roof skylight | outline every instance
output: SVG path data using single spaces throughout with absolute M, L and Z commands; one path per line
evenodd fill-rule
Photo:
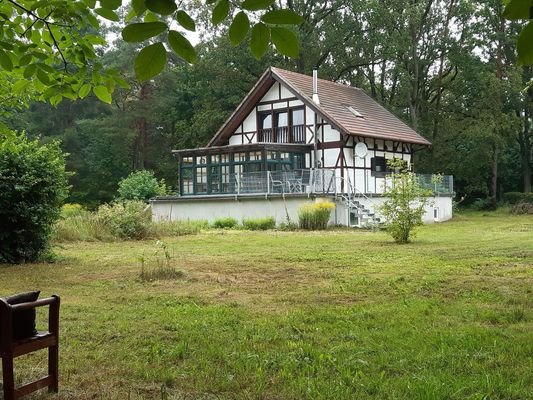
M 351 106 L 346 106 L 347 109 L 358 118 L 364 118 L 363 114 L 362 114 Z

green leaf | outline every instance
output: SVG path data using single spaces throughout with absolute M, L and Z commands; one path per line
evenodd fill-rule
M 217 25 L 223 21 L 228 16 L 230 8 L 230 5 L 228 0 L 219 0 L 213 11 L 212 17 L 211 20 L 214 25 Z
M 172 49 L 175 53 L 186 61 L 193 64 L 196 60 L 196 53 L 192 45 L 183 35 L 176 31 L 170 30 L 168 37 L 169 43 Z
M 245 12 L 241 11 L 235 17 L 230 27 L 228 32 L 230 41 L 234 47 L 242 42 L 245 38 L 248 31 L 249 31 L 250 25 L 248 17 Z
M 158 42 L 142 49 L 136 58 L 134 64 L 134 68 L 137 79 L 141 82 L 151 79 L 162 71 L 166 63 L 167 54 L 164 45 L 160 42 Z
M 82 85 L 78 92 L 79 97 L 82 99 L 86 97 L 90 92 L 91 88 L 91 84 L 87 83 L 83 85 Z
M 103 8 L 98 8 L 93 11 L 105 19 L 117 22 L 121 20 L 120 19 L 118 15 L 113 11 L 109 9 Z
M 45 73 L 42 69 L 38 69 L 36 75 L 38 80 L 42 83 L 47 86 L 50 85 L 50 81 L 46 72 Z
M 114 10 L 120 7 L 122 3 L 122 0 L 100 0 L 100 4 L 102 8 L 111 9 L 109 10 Z
M 34 75 L 37 69 L 37 65 L 35 64 L 29 64 L 25 69 L 23 73 L 24 78 L 28 79 Z
M 30 82 L 31 81 L 22 79 L 15 82 L 12 87 L 12 90 L 14 94 L 18 94 L 26 88 L 30 83 Z
M 268 12 L 261 17 L 262 21 L 269 24 L 283 24 L 298 25 L 304 21 L 302 17 L 293 11 L 288 9 L 283 9 L 279 10 L 273 10 Z
M 141 16 L 146 10 L 147 9 L 144 0 L 132 0 L 131 5 L 132 3 L 132 7 L 135 12 L 137 16 Z
M 252 28 L 251 37 L 250 48 L 253 55 L 258 59 L 262 57 L 267 50 L 269 45 L 270 39 L 270 29 L 266 25 L 262 23 L 258 23 Z
M 243 8 L 250 11 L 256 11 L 266 9 L 273 4 L 274 4 L 275 0 L 245 0 L 242 4 L 242 8 Z
M 530 21 L 522 30 L 519 37 L 517 42 L 518 60 L 521 64 L 529 65 L 533 64 L 533 21 Z
M 56 106 L 61 102 L 63 98 L 61 94 L 59 94 L 52 96 L 49 100 L 51 105 L 55 107 Z
M 106 104 L 111 104 L 112 99 L 111 95 L 106 87 L 101 85 L 93 88 L 93 92 L 97 97 L 99 99 L 103 102 L 108 103 Z
M 13 64 L 11 59 L 9 56 L 5 51 L 1 50 L 0 51 L 0 66 L 4 69 L 8 71 L 12 71 L 13 67 Z
M 122 31 L 122 38 L 127 42 L 140 42 L 155 36 L 163 32 L 168 28 L 166 24 L 162 22 L 145 22 L 143 23 L 137 23 L 131 24 L 125 27 Z
M 151 11 L 160 15 L 169 15 L 176 11 L 177 6 L 174 0 L 146 0 L 145 3 L 147 8 Z
M 523 19 L 533 19 L 532 13 L 533 5 L 531 0 L 510 0 L 506 6 L 502 14 L 503 17 L 510 20 Z
M 22 56 L 19 60 L 19 66 L 24 66 L 28 64 L 32 61 L 33 57 L 31 53 L 30 54 L 26 54 Z
M 299 58 L 299 43 L 297 38 L 295 34 L 290 30 L 285 28 L 277 27 L 271 27 L 271 35 L 272 41 L 276 48 L 281 54 L 294 58 Z
M 185 11 L 181 10 L 177 12 L 176 18 L 179 24 L 184 28 L 190 31 L 194 31 L 196 30 L 194 21 Z

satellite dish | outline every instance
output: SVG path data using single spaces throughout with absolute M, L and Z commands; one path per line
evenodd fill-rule
M 355 155 L 360 158 L 365 158 L 368 153 L 368 148 L 366 144 L 362 142 L 360 142 L 356 144 L 355 149 Z

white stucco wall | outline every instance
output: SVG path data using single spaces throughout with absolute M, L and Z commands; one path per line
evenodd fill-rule
M 286 223 L 288 214 L 291 222 L 298 223 L 298 210 L 304 203 L 312 203 L 316 201 L 324 201 L 324 198 L 309 198 L 304 196 L 283 198 L 281 197 L 259 198 L 245 197 L 243 196 L 236 199 L 232 196 L 224 199 L 216 199 L 211 200 L 197 199 L 173 201 L 160 200 L 152 201 L 152 220 L 157 221 L 200 220 L 207 220 L 211 223 L 219 218 L 226 217 L 232 217 L 236 219 L 240 222 L 244 219 L 249 218 L 253 218 L 274 217 L 277 224 Z M 335 224 L 333 212 L 330 223 Z
M 322 198 L 310 198 L 303 196 L 294 197 L 288 196 L 284 199 L 280 197 L 274 197 L 264 198 L 255 196 L 251 197 L 242 196 L 237 198 L 232 196 L 222 199 L 193 198 L 185 200 L 152 200 L 152 217 L 154 221 L 199 220 L 207 220 L 211 223 L 215 220 L 222 217 L 232 217 L 240 221 L 246 218 L 274 217 L 277 224 L 287 223 L 287 213 L 292 222 L 298 222 L 298 210 L 303 204 L 334 199 Z M 430 198 L 423 219 L 424 223 L 442 222 L 452 218 L 452 196 L 443 196 Z M 337 225 L 349 225 L 348 211 L 343 201 L 337 200 L 337 206 L 331 216 L 330 223 Z M 376 212 L 377 207 L 386 199 L 382 197 L 376 197 L 368 200 L 360 200 L 369 211 Z M 438 209 L 438 217 L 434 218 L 434 208 Z

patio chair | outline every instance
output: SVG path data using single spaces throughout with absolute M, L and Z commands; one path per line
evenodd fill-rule
M 0 298 L 0 355 L 2 359 L 3 386 L 4 400 L 14 400 L 40 389 L 47 387 L 49 392 L 58 392 L 58 355 L 59 333 L 59 316 L 60 298 L 55 295 L 45 299 L 37 300 L 39 292 L 29 292 L 7 298 Z M 16 388 L 14 380 L 14 358 L 45 348 L 48 348 L 48 374 L 43 378 Z M 49 305 L 48 316 L 48 330 L 41 332 L 35 330 L 35 308 Z

